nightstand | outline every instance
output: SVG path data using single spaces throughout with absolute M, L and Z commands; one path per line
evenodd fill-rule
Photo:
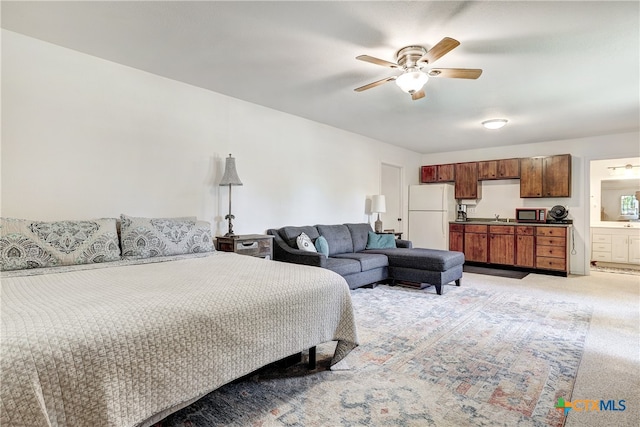
M 249 235 L 239 235 L 235 237 L 216 237 L 216 250 L 220 251 L 233 252 L 240 254 L 247 255 L 269 259 L 273 259 L 273 236 L 267 235 L 251 234 Z

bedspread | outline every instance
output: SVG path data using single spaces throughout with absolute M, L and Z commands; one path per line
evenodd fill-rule
M 0 338 L 1 376 L 0 426 L 148 426 L 213 390 L 260 367 L 323 342 L 338 340 L 332 363 L 336 363 L 357 345 L 357 334 L 348 286 L 340 276 L 325 269 L 283 263 L 218 251 L 208 256 L 148 264 L 127 265 L 2 279 L 1 308 L 2 329 Z

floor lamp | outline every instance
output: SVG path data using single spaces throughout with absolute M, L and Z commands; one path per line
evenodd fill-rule
M 235 158 L 234 159 L 230 153 L 229 156 L 226 160 L 224 173 L 221 182 L 218 184 L 221 186 L 229 186 L 229 213 L 225 217 L 228 221 L 228 231 L 223 237 L 239 237 L 233 233 L 233 228 L 232 219 L 236 219 L 232 212 L 231 210 L 232 202 L 231 186 L 241 186 L 243 185 L 238 176 L 236 169 Z
M 372 195 L 371 212 L 373 213 L 377 213 L 378 217 L 374 224 L 376 224 L 374 228 L 376 233 L 379 233 L 383 231 L 383 227 L 382 222 L 380 219 L 380 213 L 386 213 L 386 204 L 384 195 Z

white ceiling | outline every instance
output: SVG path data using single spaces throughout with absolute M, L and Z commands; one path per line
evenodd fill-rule
M 2 27 L 65 47 L 309 119 L 423 153 L 491 147 L 636 131 L 640 128 L 640 1 L 520 2 L 415 2 L 268 2 L 112 2 L 2 2 Z M 459 40 L 462 44 L 437 61 L 436 67 L 482 68 L 484 72 L 478 80 L 431 78 L 426 86 L 427 97 L 414 102 L 392 82 L 358 94 L 352 89 L 400 72 L 354 59 L 357 55 L 366 54 L 394 62 L 397 49 L 414 43 L 429 48 L 446 36 Z M 493 132 L 479 126 L 482 120 L 499 117 L 510 119 L 508 126 Z

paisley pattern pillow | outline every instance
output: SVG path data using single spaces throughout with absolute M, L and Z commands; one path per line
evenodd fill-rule
M 119 260 L 121 255 L 116 230 L 116 218 L 79 221 L 61 221 L 47 222 L 8 218 L 1 218 L 0 223 L 0 270 L 17 270 L 31 268 L 97 263 Z
M 132 217 L 121 214 L 121 236 L 122 254 L 125 259 L 136 259 L 183 254 L 209 252 L 214 250 L 210 223 L 189 218 L 152 218 Z

